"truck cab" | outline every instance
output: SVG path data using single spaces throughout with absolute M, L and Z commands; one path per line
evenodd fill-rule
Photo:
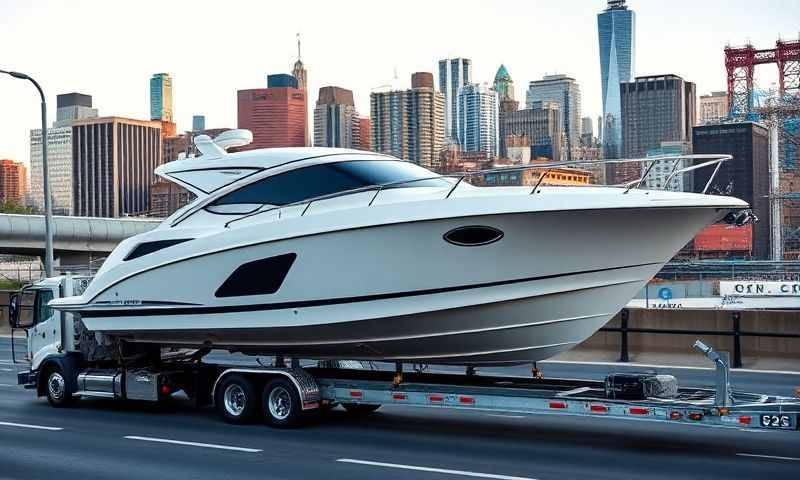
M 57 383 L 45 386 L 54 390 L 52 393 L 44 391 L 44 385 L 37 381 L 37 377 L 46 361 L 63 366 L 68 361 L 71 353 L 76 353 L 78 347 L 76 339 L 74 320 L 71 314 L 56 311 L 48 305 L 51 300 L 75 294 L 85 288 L 91 279 L 90 277 L 76 277 L 66 275 L 44 279 L 24 287 L 17 293 L 11 295 L 9 306 L 9 321 L 12 329 L 21 329 L 26 331 L 26 353 L 23 361 L 30 363 L 30 370 L 18 374 L 18 382 L 29 388 L 39 388 L 41 394 L 53 393 L 57 397 L 59 392 L 63 393 L 64 384 Z M 63 376 L 60 382 L 65 382 Z

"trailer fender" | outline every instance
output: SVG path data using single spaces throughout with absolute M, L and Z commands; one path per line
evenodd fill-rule
M 216 397 L 216 389 L 221 380 L 228 375 L 233 373 L 249 375 L 264 382 L 272 378 L 279 377 L 283 377 L 288 378 L 297 390 L 300 398 L 303 410 L 310 410 L 318 408 L 320 404 L 320 389 L 314 377 L 301 368 L 227 368 L 216 378 L 211 393 L 212 403 Z

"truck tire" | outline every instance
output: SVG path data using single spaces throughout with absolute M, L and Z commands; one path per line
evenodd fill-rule
M 226 422 L 233 424 L 244 424 L 252 421 L 258 406 L 258 401 L 254 384 L 248 377 L 237 374 L 232 374 L 227 376 L 221 381 L 216 390 L 215 403 L 221 415 Z
M 44 390 L 46 396 L 49 403 L 52 407 L 60 408 L 69 406 L 74 403 L 72 384 L 63 368 L 56 363 L 52 363 L 44 372 L 45 375 L 44 380 L 45 381 Z
M 366 404 L 346 403 L 342 403 L 342 405 L 349 414 L 359 416 L 371 414 L 380 408 L 381 404 Z
M 270 426 L 280 428 L 292 428 L 300 425 L 303 419 L 302 405 L 296 387 L 288 380 L 284 378 L 275 378 L 266 384 L 263 391 L 262 398 L 262 408 L 265 420 Z

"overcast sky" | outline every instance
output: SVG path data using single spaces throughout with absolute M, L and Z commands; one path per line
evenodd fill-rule
M 48 125 L 55 120 L 55 95 L 75 91 L 92 95 L 100 114 L 146 119 L 149 115 L 149 77 L 156 72 L 169 72 L 173 76 L 174 111 L 179 130 L 190 129 L 192 114 L 205 114 L 207 127 L 236 127 L 236 89 L 266 87 L 266 74 L 289 72 L 296 57 L 295 33 L 302 33 L 302 56 L 308 70 L 310 104 L 314 104 L 320 86 L 335 85 L 353 90 L 358 109 L 366 116 L 369 112 L 369 90 L 390 81 L 396 68 L 402 85 L 409 85 L 412 71 L 435 71 L 438 58 L 461 56 L 472 58 L 475 80 L 490 82 L 501 62 L 506 65 L 514 81 L 517 99 L 523 101 L 528 82 L 549 73 L 565 73 L 578 79 L 583 95 L 583 115 L 595 118 L 601 111 L 600 80 L 596 16 L 606 6 L 606 0 L 405 0 L 401 2 L 380 0 L 206 1 L 66 1 L 0 0 L 0 69 L 22 71 L 36 78 L 46 90 L 50 111 Z M 726 88 L 723 46 L 751 42 L 758 48 L 771 48 L 778 37 L 797 38 L 800 27 L 800 0 L 628 0 L 628 6 L 636 12 L 636 75 L 675 73 L 697 83 L 698 94 Z M 39 99 L 33 86 L 3 75 L 0 79 L 0 157 L 28 162 L 29 129 L 39 126 Z M 777 66 L 759 66 L 755 81 L 765 89 L 777 80 Z

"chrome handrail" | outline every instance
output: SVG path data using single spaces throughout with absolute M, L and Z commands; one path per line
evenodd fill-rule
M 618 188 L 624 188 L 623 194 L 640 187 L 657 161 L 676 160 L 672 170 L 661 188 L 665 189 L 676 175 L 706 167 L 712 165 L 716 165 L 702 193 L 706 193 L 723 163 L 733 159 L 732 155 L 700 154 L 687 154 L 685 155 L 670 155 L 632 159 L 618 159 L 589 161 L 581 160 L 566 162 L 560 162 L 540 163 L 496 168 L 451 174 L 436 175 L 415 179 L 398 181 L 366 186 L 302 200 L 283 205 L 273 206 L 265 209 L 266 203 L 254 211 L 226 222 L 223 227 L 227 228 L 234 223 L 258 215 L 278 210 L 280 215 L 282 209 L 306 204 L 300 216 L 304 216 L 314 202 L 331 199 L 363 192 L 375 191 L 367 206 L 372 206 L 380 193 L 385 189 L 423 181 L 451 178 L 457 178 L 452 187 L 448 189 L 444 199 L 449 199 L 459 185 L 466 179 L 487 174 L 523 171 L 533 169 L 547 169 L 540 177 L 529 195 L 535 194 L 549 172 L 554 168 L 569 167 L 580 165 L 601 165 L 625 163 L 650 163 L 642 176 L 634 180 L 618 185 L 571 185 L 578 187 L 592 186 Z M 710 160 L 699 164 L 681 168 L 676 170 L 677 164 L 683 159 L 708 159 Z

